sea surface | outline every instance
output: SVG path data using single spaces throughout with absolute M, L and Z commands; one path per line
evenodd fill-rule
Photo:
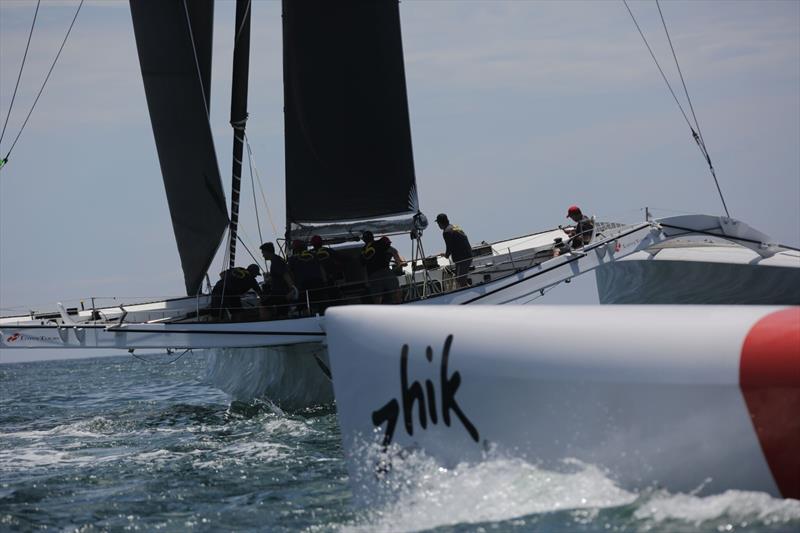
M 633 493 L 619 488 L 597 467 L 580 464 L 570 473 L 549 472 L 511 457 L 446 470 L 428 459 L 409 460 L 394 499 L 356 507 L 351 494 L 334 408 L 286 413 L 266 402 L 234 403 L 206 383 L 206 362 L 202 353 L 190 353 L 174 361 L 178 355 L 127 356 L 0 365 L 0 531 L 56 530 L 63 531 L 215 531 L 542 531 L 800 531 L 800 501 L 775 499 L 761 493 L 733 491 L 715 495 L 673 494 L 656 490 Z

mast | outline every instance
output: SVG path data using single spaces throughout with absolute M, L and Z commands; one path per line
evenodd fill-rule
M 247 106 L 249 66 L 251 0 L 236 0 L 236 20 L 234 44 L 231 109 L 230 123 L 234 131 L 233 142 L 231 201 L 229 235 L 229 269 L 235 266 L 238 225 L 240 190 L 243 152 L 245 129 L 247 118 Z

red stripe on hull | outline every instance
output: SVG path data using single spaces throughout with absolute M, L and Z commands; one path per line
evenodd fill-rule
M 740 365 L 740 384 L 747 407 L 765 457 L 778 487 L 784 497 L 800 499 L 800 308 L 791 308 L 772 313 L 761 319 L 751 328 L 743 344 Z

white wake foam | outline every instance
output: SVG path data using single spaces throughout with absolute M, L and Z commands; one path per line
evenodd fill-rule
M 473 465 L 462 464 L 453 469 L 440 468 L 432 459 L 416 452 L 400 462 L 394 462 L 386 480 L 396 499 L 388 504 L 376 502 L 378 506 L 367 511 L 359 523 L 346 526 L 344 530 L 359 531 L 414 531 L 450 525 L 502 521 L 538 513 L 589 508 L 596 509 L 625 505 L 634 501 L 637 495 L 619 488 L 596 467 L 572 460 L 565 463 L 565 472 L 546 470 L 519 459 L 495 458 Z M 379 497 L 386 502 L 386 492 Z
M 539 520 L 555 520 L 555 529 L 568 529 L 596 521 L 610 522 L 627 530 L 677 529 L 684 530 L 708 529 L 712 530 L 751 529 L 777 524 L 792 527 L 800 525 L 800 501 L 776 499 L 764 493 L 731 491 L 716 495 L 671 494 L 664 491 L 631 492 L 618 487 L 606 472 L 595 466 L 569 459 L 556 472 L 516 458 L 491 457 L 477 464 L 461 464 L 452 469 L 443 468 L 420 452 L 415 452 L 399 460 L 393 460 L 390 471 L 385 476 L 372 501 L 362 502 L 366 507 L 356 520 L 341 527 L 342 531 L 417 531 L 446 526 L 513 521 L 511 525 L 533 526 Z M 555 518 L 542 518 L 547 513 L 562 513 Z
M 800 501 L 796 500 L 772 498 L 766 493 L 730 490 L 723 493 L 701 497 L 688 494 L 655 493 L 645 500 L 633 515 L 638 519 L 656 523 L 681 522 L 699 527 L 704 523 L 722 520 L 729 522 L 731 526 L 746 527 L 754 523 L 763 525 L 786 524 L 796 521 L 800 522 Z

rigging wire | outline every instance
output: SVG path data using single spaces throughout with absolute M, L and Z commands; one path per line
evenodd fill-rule
M 660 5 L 659 1 L 655 0 L 659 13 L 672 53 L 684 90 L 697 131 L 696 135 L 693 130 L 693 137 L 701 150 L 706 160 L 712 175 L 725 211 L 727 216 L 730 217 L 726 203 L 723 195 L 709 154 L 691 100 L 676 54 Z
M 275 227 L 266 199 L 264 195 L 263 188 L 257 168 L 254 163 L 254 158 L 247 133 L 243 132 L 244 143 L 247 148 L 248 162 L 250 173 L 251 182 L 256 220 L 259 238 L 259 243 L 264 243 L 260 220 L 255 184 L 257 180 L 265 206 L 266 206 L 270 222 L 273 228 L 273 234 L 276 234 Z M 241 243 L 249 255 L 253 260 L 253 262 L 260 265 L 260 261 L 256 258 L 240 235 L 237 232 L 236 240 Z M 223 256 L 223 265 L 228 265 L 230 262 L 230 251 L 231 247 L 229 243 L 226 251 Z M 238 229 L 247 236 L 247 233 L 243 227 Z M 229 240 L 233 237 L 232 233 L 229 233 Z M 266 262 L 264 266 L 264 271 L 266 271 Z
M 662 68 L 641 29 L 626 0 L 622 0 L 648 50 L 659 71 L 673 98 L 680 110 L 686 122 L 693 134 L 694 134 L 694 128 L 670 84 Z
M 229 222 L 228 245 L 224 254 L 223 254 L 221 271 L 223 272 L 227 269 L 225 265 L 230 265 L 230 256 L 232 247 L 230 243 L 234 236 L 232 231 L 230 231 L 230 220 Z M 252 160 L 252 153 L 247 136 L 246 132 L 242 131 L 244 142 L 247 147 L 249 168 L 250 168 L 251 184 L 253 181 L 253 174 L 254 168 Z M 250 256 L 256 264 L 260 264 L 241 237 L 238 232 L 235 237 L 236 241 L 240 242 Z M 259 237 L 260 239 L 262 234 L 261 230 L 257 204 L 255 201 L 256 198 L 254 184 L 253 187 L 253 193 L 255 208 L 256 218 L 258 227 Z M 225 295 L 226 281 L 223 277 L 222 295 Z M 239 228 L 239 232 L 246 234 L 245 228 Z M 266 271 L 266 267 L 263 269 Z M 257 168 L 256 173 L 257 176 Z
M 40 5 L 40 0 L 38 0 L 36 6 L 34 15 L 29 33 L 18 76 L 9 106 L 9 109 L 0 136 L 0 144 L 2 142 L 13 107 L 13 106 L 20 82 L 27 56 Z
M 250 256 L 253 259 L 254 263 L 258 264 L 258 261 L 254 255 L 241 238 L 237 234 L 237 239 L 242 245 Z
M 700 139 L 704 143 L 701 131 L 699 125 L 688 91 L 676 54 L 667 26 L 658 0 L 655 0 L 666 36 L 669 44 L 684 91 L 685 96 L 686 96 L 698 135 Z
M 720 187 L 716 173 L 712 163 L 704 141 L 701 134 L 699 133 L 700 129 L 677 58 L 658 0 L 656 2 L 665 32 L 671 48 L 691 111 L 693 117 L 695 122 L 693 126 L 675 93 L 655 55 L 626 0 L 622 0 L 631 18 L 670 92 L 691 131 L 692 136 L 701 152 L 708 165 L 713 178 L 726 214 L 726 216 L 730 217 L 729 211 Z
M 32 113 L 37 104 L 42 93 L 62 52 L 70 34 L 83 4 L 85 0 L 80 0 L 80 1 L 70 25 L 58 51 L 37 95 L 19 131 L 5 157 L 0 162 L 0 169 L 7 162 L 12 150 L 15 146 L 25 128 Z
M 254 208 L 255 215 L 259 238 L 259 242 L 262 243 L 264 242 L 262 233 L 261 229 L 260 220 L 255 187 L 255 181 L 253 173 L 253 163 L 251 150 L 248 142 L 247 144 L 249 168 L 251 185 L 252 189 Z
M 248 151 L 248 155 L 251 159 L 253 168 L 258 184 L 262 200 L 266 208 L 268 216 L 273 232 L 273 237 L 276 242 L 278 239 L 278 233 L 272 215 L 271 210 L 267 201 L 259 171 L 258 170 L 257 165 L 254 160 L 255 159 L 249 143 L 249 139 L 245 134 L 245 141 Z

